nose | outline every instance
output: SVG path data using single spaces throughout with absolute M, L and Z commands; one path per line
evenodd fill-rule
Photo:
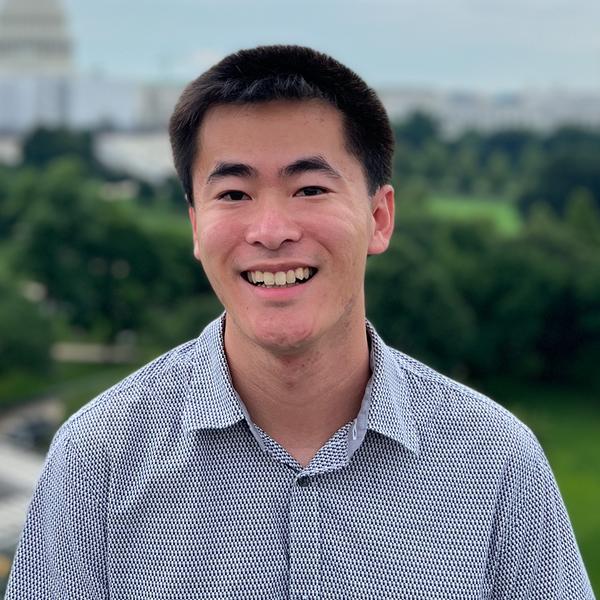
M 252 215 L 251 221 L 246 231 L 246 242 L 253 245 L 261 245 L 270 250 L 277 250 L 286 242 L 298 242 L 301 237 L 301 229 L 290 213 L 290 208 L 283 202 L 275 199 L 257 203 Z

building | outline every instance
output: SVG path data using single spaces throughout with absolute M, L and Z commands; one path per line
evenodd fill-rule
M 73 47 L 67 24 L 66 17 L 59 0 L 5 0 L 0 10 L 0 74 L 20 76 L 26 75 L 61 76 L 69 75 L 73 68 Z
M 6 134 L 23 134 L 37 126 L 131 130 L 148 129 L 164 123 L 169 107 L 164 105 L 180 91 L 178 86 L 141 85 L 132 81 L 82 74 L 76 69 L 74 46 L 69 30 L 68 20 L 60 0 L 0 0 L 0 132 Z
M 21 137 L 36 126 L 63 126 L 78 129 L 99 129 L 104 132 L 98 139 L 98 154 L 103 161 L 152 180 L 160 179 L 173 172 L 166 130 L 167 123 L 183 85 L 166 83 L 139 83 L 107 76 L 85 75 L 76 69 L 75 48 L 61 0 L 0 0 L 0 162 L 18 162 Z M 378 91 L 392 119 L 401 119 L 418 109 L 438 117 L 444 133 L 452 135 L 469 128 L 488 130 L 511 127 L 521 127 L 548 130 L 562 124 L 600 127 L 600 92 L 576 93 L 563 90 L 522 91 L 517 93 L 493 94 L 402 86 Z
M 67 82 L 73 71 L 73 46 L 68 30 L 65 14 L 58 0 L 5 0 L 0 9 L 0 130 L 19 132 L 29 127 L 34 123 L 59 124 L 66 122 L 69 112 L 69 102 Z

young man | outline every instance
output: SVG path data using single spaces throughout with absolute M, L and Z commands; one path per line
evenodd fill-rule
M 387 116 L 377 97 L 357 75 L 327 56 L 300 47 L 262 47 L 228 56 L 185 89 L 172 118 L 170 131 L 176 166 L 190 205 L 194 250 L 226 312 L 196 339 L 164 355 L 88 404 L 64 425 L 55 438 L 30 509 L 9 585 L 8 598 L 102 598 L 435 599 L 585 599 L 592 593 L 560 495 L 541 448 L 529 430 L 495 403 L 386 346 L 365 318 L 364 277 L 367 255 L 385 252 L 394 226 L 394 197 L 390 179 L 393 139 Z

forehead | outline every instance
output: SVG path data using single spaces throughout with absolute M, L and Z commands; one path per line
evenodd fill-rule
M 204 118 L 198 134 L 198 149 L 195 164 L 235 158 L 258 158 L 275 154 L 282 160 L 293 158 L 295 154 L 305 154 L 309 155 L 322 154 L 345 159 L 352 158 L 348 152 L 342 114 L 338 109 L 321 100 L 304 100 L 298 101 L 279 100 L 262 103 L 233 105 L 218 105 L 208 110 Z

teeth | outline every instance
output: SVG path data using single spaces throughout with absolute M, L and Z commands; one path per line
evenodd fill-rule
M 307 279 L 314 273 L 314 269 L 307 267 L 298 267 L 298 268 L 285 271 L 272 272 L 252 271 L 247 271 L 247 279 L 254 284 L 264 284 L 264 286 L 280 286 L 293 285 L 298 281 L 302 281 Z

